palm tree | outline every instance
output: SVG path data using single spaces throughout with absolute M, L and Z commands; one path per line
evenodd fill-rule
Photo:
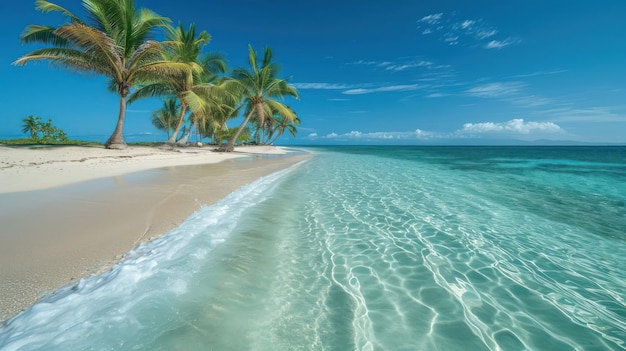
M 200 109 L 195 108 L 189 116 L 189 128 L 177 142 L 180 145 L 185 145 L 187 140 L 194 128 L 198 129 L 203 128 L 203 129 L 216 130 L 222 128 L 226 128 L 226 120 L 232 116 L 237 110 L 236 105 L 241 99 L 238 94 L 239 90 L 239 85 L 231 79 L 221 78 L 217 75 L 225 71 L 225 65 L 219 65 L 224 62 L 220 55 L 210 54 L 202 57 L 200 62 L 203 69 L 202 73 L 195 75 L 192 90 L 201 98 L 206 102 Z
M 29 116 L 23 119 L 22 132 L 25 133 L 29 133 L 31 139 L 38 139 L 38 134 L 40 130 L 40 125 L 42 122 L 40 117 L 36 117 L 32 115 L 29 115 Z
M 152 113 L 151 118 L 152 123 L 157 129 L 167 131 L 168 140 L 172 131 L 175 126 L 176 121 L 180 110 L 180 106 L 175 98 L 163 98 L 163 107 L 157 110 Z
M 285 131 L 288 131 L 290 135 L 294 138 L 296 137 L 297 130 L 296 126 L 300 124 L 300 120 L 297 116 L 294 120 L 290 120 L 281 116 L 277 116 L 273 118 L 275 122 L 273 126 L 269 132 L 266 140 L 266 144 L 273 144 L 277 139 L 283 135 Z
M 191 127 L 195 123 L 193 119 L 204 117 L 211 109 L 224 108 L 223 101 L 233 101 L 235 97 L 223 90 L 221 86 L 212 83 L 218 75 L 226 71 L 226 64 L 222 57 L 216 54 L 208 55 L 201 55 L 201 50 L 210 40 L 210 36 L 205 30 L 196 35 L 195 24 L 191 24 L 187 31 L 181 24 L 176 28 L 167 26 L 168 38 L 163 44 L 165 48 L 164 59 L 170 61 L 189 65 L 193 71 L 181 73 L 177 75 L 164 77 L 158 77 L 137 89 L 129 98 L 130 103 L 140 98 L 151 96 L 175 96 L 181 106 L 173 132 L 168 139 L 167 144 L 175 144 L 184 122 L 185 115 L 189 112 L 192 120 Z
M 44 0 L 36 0 L 36 9 L 43 13 L 59 12 L 70 21 L 58 27 L 31 25 L 27 26 L 20 39 L 24 43 L 43 43 L 50 47 L 35 50 L 13 62 L 17 65 L 24 65 L 28 62 L 36 60 L 49 60 L 54 64 L 72 71 L 85 72 L 93 72 L 104 75 L 110 79 L 109 88 L 119 94 L 119 114 L 114 132 L 104 145 L 108 148 L 126 148 L 123 133 L 127 99 L 131 89 L 139 83 L 156 75 L 172 76 L 190 71 L 190 66 L 163 60 L 161 43 L 151 40 L 155 29 L 166 25 L 170 20 L 147 9 L 136 9 L 133 0 L 83 0 L 82 4 L 88 15 L 88 21 L 83 20 L 64 8 Z
M 270 48 L 265 48 L 263 59 L 259 68 L 257 58 L 257 54 L 250 45 L 249 47 L 249 62 L 251 70 L 243 68 L 237 68 L 233 70 L 232 77 L 241 85 L 243 93 L 242 93 L 247 113 L 246 117 L 235 134 L 231 138 L 226 145 L 221 146 L 217 151 L 224 152 L 233 152 L 236 140 L 241 132 L 254 115 L 257 120 L 258 126 L 263 126 L 266 117 L 277 114 L 293 121 L 296 117 L 295 113 L 285 105 L 273 99 L 279 98 L 281 99 L 287 96 L 298 98 L 298 93 L 296 88 L 288 83 L 287 80 L 277 78 L 279 68 L 278 65 L 272 62 L 272 52 Z

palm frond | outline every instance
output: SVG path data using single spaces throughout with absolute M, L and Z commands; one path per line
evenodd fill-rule
M 77 23 L 62 26 L 55 30 L 55 34 L 70 41 L 82 51 L 86 54 L 97 59 L 101 63 L 106 62 L 106 65 L 110 67 L 109 73 L 113 75 L 116 80 L 121 80 L 122 74 L 120 68 L 123 66 L 120 55 L 121 48 L 108 36 L 104 33 L 86 25 Z
M 250 68 L 251 66 L 252 70 L 254 76 L 258 75 L 258 72 L 259 68 L 257 62 L 257 54 L 253 49 L 251 45 L 249 45 L 249 57 L 248 57 Z
M 228 68 L 224 56 L 220 53 L 209 53 L 203 55 L 199 57 L 198 62 L 204 69 L 206 71 L 210 73 L 215 75 L 226 72 Z
M 277 101 L 273 100 L 267 100 L 266 103 L 269 106 L 273 112 L 273 114 L 279 115 L 283 117 L 288 120 L 293 121 L 297 119 L 298 118 L 294 111 L 288 106 L 285 105 Z
M 89 55 L 77 50 L 62 48 L 46 48 L 42 49 L 36 50 L 20 58 L 13 63 L 15 65 L 22 66 L 31 61 L 46 60 L 50 61 L 52 65 L 54 65 L 68 69 L 72 71 L 84 72 L 91 71 L 103 74 L 110 74 L 110 67 L 97 60 L 95 60 Z
M 175 91 L 172 87 L 159 83 L 154 83 L 141 86 L 128 96 L 127 101 L 129 104 L 141 99 L 145 98 L 163 96 L 171 95 L 175 95 Z
M 53 32 L 57 29 L 54 27 L 48 26 L 32 25 L 28 25 L 21 34 L 20 38 L 20 42 L 25 44 L 32 43 L 42 43 L 60 47 L 66 47 L 71 44 L 64 38 L 60 37 Z
M 61 12 L 64 16 L 68 17 L 71 21 L 79 23 L 83 23 L 81 19 L 76 16 L 71 12 L 60 6 L 45 0 L 35 0 L 35 9 L 45 14 L 52 12 Z

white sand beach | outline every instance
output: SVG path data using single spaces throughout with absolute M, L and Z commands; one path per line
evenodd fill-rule
M 72 146 L 14 147 L 0 145 L 0 193 L 35 190 L 70 184 L 93 179 L 116 176 L 123 174 L 156 168 L 187 165 L 217 163 L 224 160 L 254 154 L 285 154 L 284 150 L 278 147 L 266 146 L 253 146 L 237 147 L 234 153 L 214 153 L 211 148 L 163 148 L 139 146 L 131 146 L 123 150 L 108 150 L 101 146 L 85 147 Z
M 125 150 L 107 150 L 101 147 L 41 147 L 33 148 L 0 146 L 0 321 L 8 318 L 34 303 L 37 299 L 73 281 L 107 269 L 137 244 L 163 234 L 176 227 L 204 204 L 213 204 L 240 187 L 259 178 L 299 162 L 309 156 L 249 157 L 264 154 L 285 154 L 286 150 L 275 147 L 237 147 L 234 153 L 217 153 L 208 148 L 165 149 L 133 146 Z

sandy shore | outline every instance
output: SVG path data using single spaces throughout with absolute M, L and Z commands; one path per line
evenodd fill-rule
M 211 148 L 164 148 L 133 146 L 123 150 L 108 150 L 103 147 L 84 147 L 70 146 L 40 147 L 12 147 L 0 145 L 0 193 L 35 190 L 70 184 L 87 180 L 116 176 L 133 172 L 163 167 L 200 164 L 215 163 L 228 159 L 245 156 L 251 154 L 285 154 L 284 149 L 268 146 L 260 146 L 238 147 L 235 153 L 213 153 Z
M 207 148 L 196 148 L 169 150 L 147 147 L 132 147 L 126 150 L 108 150 L 96 147 L 18 148 L 0 146 L 0 322 L 32 304 L 39 298 L 75 280 L 107 269 L 138 243 L 163 234 L 179 225 L 203 204 L 213 204 L 241 186 L 261 177 L 292 165 L 308 157 L 304 155 L 284 155 L 286 150 L 273 147 L 248 147 L 236 149 L 236 153 L 223 154 L 213 152 Z

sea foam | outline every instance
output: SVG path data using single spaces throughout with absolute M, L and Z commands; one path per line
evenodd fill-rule
M 139 348 L 143 339 L 134 337 L 137 331 L 156 328 L 167 329 L 168 320 L 160 320 L 160 311 L 168 311 L 177 300 L 188 291 L 187 286 L 212 250 L 226 240 L 244 212 L 268 196 L 281 178 L 293 170 L 296 165 L 247 184 L 212 206 L 203 206 L 182 224 L 168 233 L 151 241 L 139 245 L 129 252 L 106 273 L 85 278 L 62 288 L 6 322 L 0 329 L 0 350 L 48 350 L 113 349 L 128 347 L 128 340 L 133 340 Z

